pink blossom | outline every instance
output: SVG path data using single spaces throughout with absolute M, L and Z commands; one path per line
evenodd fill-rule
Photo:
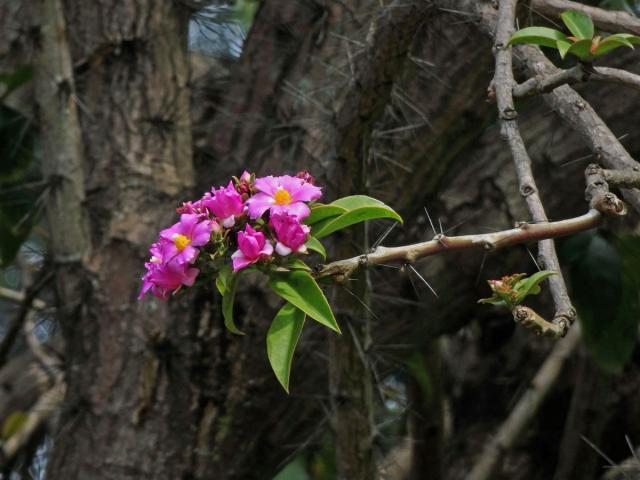
M 321 194 L 321 189 L 307 182 L 303 179 L 290 176 L 282 176 L 278 177 L 269 176 L 256 179 L 255 187 L 260 191 L 247 200 L 249 218 L 256 219 L 262 216 L 265 211 L 269 210 L 270 214 L 287 213 L 296 216 L 299 220 L 307 217 L 310 213 L 310 208 L 303 202 L 308 202 L 320 198 Z
M 251 181 L 251 174 L 245 170 L 242 174 L 239 179 L 241 182 L 250 183 Z
M 166 300 L 171 292 L 177 290 L 181 285 L 192 286 L 200 270 L 185 263 L 180 263 L 176 262 L 171 259 L 172 251 L 172 243 L 166 240 L 162 239 L 158 243 L 154 243 L 151 247 L 150 251 L 152 256 L 149 262 L 145 263 L 147 270 L 146 274 L 142 277 L 143 283 L 138 299 L 142 299 L 149 290 L 156 297 Z
M 177 263 L 192 263 L 198 255 L 199 251 L 195 247 L 206 245 L 210 239 L 211 232 L 217 224 L 214 221 L 202 219 L 202 216 L 198 214 L 184 214 L 180 216 L 180 221 L 171 227 L 160 232 L 160 237 L 169 241 L 167 251 L 169 260 L 163 260 L 163 262 L 175 261 Z
M 309 227 L 300 223 L 297 217 L 284 213 L 270 215 L 271 224 L 276 234 L 277 240 L 275 250 L 279 255 L 284 256 L 288 255 L 293 252 L 302 253 L 306 252 L 306 246 L 304 245 L 310 231 Z
M 239 231 L 237 235 L 238 249 L 232 256 L 233 271 L 238 271 L 259 260 L 270 256 L 273 252 L 273 245 L 267 240 L 262 232 L 257 232 L 249 225 L 247 225 L 245 231 Z
M 235 223 L 235 217 L 239 217 L 244 213 L 244 209 L 242 197 L 237 191 L 232 182 L 230 181 L 227 187 L 221 187 L 217 190 L 212 188 L 213 196 L 206 194 L 202 201 L 205 206 L 218 218 L 220 219 L 223 227 L 228 228 L 232 227 Z

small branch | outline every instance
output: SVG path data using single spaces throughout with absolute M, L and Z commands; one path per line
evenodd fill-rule
M 517 176 L 520 191 L 535 222 L 544 222 L 548 220 L 531 167 L 532 163 L 519 130 L 512 92 L 515 82 L 512 70 L 512 49 L 507 45 L 514 30 L 517 0 L 500 0 L 494 46 L 495 64 L 495 73 L 493 82 L 501 128 L 501 135 L 507 140 L 512 156 Z M 575 319 L 576 312 L 571 303 L 563 277 L 553 241 L 548 239 L 538 242 L 538 256 L 543 268 L 559 272 L 548 280 L 556 311 L 553 323 L 564 329 L 563 335 Z
M 544 101 L 555 111 L 559 114 L 568 125 L 580 134 L 583 139 L 593 150 L 596 160 L 602 163 L 605 167 L 610 169 L 640 171 L 640 166 L 629 154 L 606 124 L 595 111 L 590 104 L 569 86 L 564 85 L 543 96 Z M 517 46 L 518 55 L 517 59 L 528 75 L 546 77 L 557 73 L 558 69 L 547 59 L 538 47 L 526 45 Z M 634 207 L 636 211 L 640 212 L 640 191 L 632 189 L 623 189 L 622 192 L 625 200 Z
M 536 76 L 531 78 L 524 82 L 513 87 L 513 96 L 516 98 L 521 98 L 550 92 L 561 85 L 580 83 L 585 81 L 590 77 L 591 73 L 584 68 L 583 64 L 580 63 L 575 66 L 566 70 L 561 70 L 549 76 Z
M 640 75 L 635 74 L 622 69 L 606 67 L 595 67 L 593 72 L 591 73 L 590 78 L 592 80 L 618 84 L 640 90 Z
M 26 292 L 18 291 L 4 287 L 0 287 L 0 299 L 6 300 L 17 303 L 22 303 L 25 299 Z M 31 308 L 38 310 L 43 310 L 49 307 L 48 305 L 40 299 L 34 298 L 31 304 Z
M 0 344 L 0 368 L 6 363 L 7 357 L 14 343 L 23 327 L 26 318 L 37 295 L 52 277 L 52 273 L 48 271 L 46 273 L 42 273 L 34 284 L 28 288 L 23 297 L 23 299 L 17 314 L 11 322 Z
M 485 447 L 466 480 L 486 480 L 492 477 L 501 456 L 504 452 L 510 449 L 534 416 L 551 389 L 559 377 L 565 362 L 572 354 L 579 342 L 580 334 L 579 326 L 575 326 L 569 332 L 564 341 L 557 343 L 533 379 L 529 388 L 520 398 L 508 417 Z
M 396 247 L 379 247 L 367 254 L 333 262 L 329 264 L 315 266 L 315 278 L 334 277 L 337 282 L 346 281 L 358 268 L 397 262 L 405 264 L 412 263 L 429 256 L 444 252 L 472 249 L 482 249 L 491 251 L 522 243 L 565 236 L 594 228 L 599 225 L 602 217 L 601 213 L 596 208 L 581 216 L 554 222 L 530 223 L 522 222 L 512 229 L 484 234 L 468 235 L 449 237 L 440 235 L 430 241 Z M 608 211 L 605 205 L 597 205 L 604 211 Z
M 622 11 L 612 11 L 586 5 L 577 2 L 566 0 L 531 0 L 530 5 L 531 9 L 535 12 L 545 15 L 559 16 L 564 10 L 575 10 L 586 14 L 591 17 L 595 25 L 601 29 L 607 31 L 614 33 L 625 32 L 640 35 L 640 19 Z
M 592 174 L 601 176 L 602 179 L 609 184 L 617 187 L 636 188 L 640 188 L 640 171 L 631 171 L 627 170 L 623 171 L 617 170 L 612 170 L 602 169 L 599 165 L 592 164 L 587 167 L 587 171 Z
M 43 394 L 28 413 L 26 420 L 19 430 L 9 437 L 2 445 L 0 452 L 0 465 L 3 467 L 12 462 L 17 454 L 30 442 L 31 438 L 43 428 L 45 423 L 52 414 L 56 412 L 63 401 L 65 393 L 66 387 L 65 383 L 59 378 L 52 388 Z
M 518 305 L 513 309 L 512 314 L 515 322 L 523 325 L 524 327 L 533 329 L 537 333 L 545 336 L 549 336 L 555 338 L 560 338 L 565 335 L 566 331 L 561 325 L 549 322 L 532 309 L 526 306 Z

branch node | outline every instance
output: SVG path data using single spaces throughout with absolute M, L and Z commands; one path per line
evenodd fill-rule
M 522 184 L 520 188 L 520 193 L 523 197 L 527 197 L 533 194 L 536 190 L 532 185 L 528 184 Z
M 510 107 L 506 107 L 502 112 L 502 118 L 505 120 L 513 120 L 517 119 L 518 115 L 517 111 L 514 108 Z

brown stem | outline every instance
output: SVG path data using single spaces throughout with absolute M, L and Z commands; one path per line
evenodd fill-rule
M 359 268 L 368 266 L 399 262 L 404 264 L 413 263 L 428 256 L 448 251 L 471 249 L 482 249 L 491 251 L 522 243 L 560 237 L 594 228 L 600 224 L 602 216 L 598 210 L 594 209 L 581 216 L 553 222 L 531 223 L 519 223 L 515 228 L 491 233 L 450 237 L 439 235 L 429 241 L 397 247 L 379 247 L 367 254 L 316 266 L 314 274 L 315 278 L 332 277 L 339 282 L 345 281 Z M 624 215 L 624 211 L 617 214 Z

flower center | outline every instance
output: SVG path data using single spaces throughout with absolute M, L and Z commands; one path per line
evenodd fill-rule
M 291 197 L 290 193 L 286 190 L 284 188 L 280 187 L 276 191 L 274 195 L 275 204 L 278 205 L 289 205 L 291 202 Z
M 179 252 L 181 252 L 192 242 L 189 238 L 184 235 L 180 234 L 174 234 L 173 236 L 173 240 L 175 245 Z

